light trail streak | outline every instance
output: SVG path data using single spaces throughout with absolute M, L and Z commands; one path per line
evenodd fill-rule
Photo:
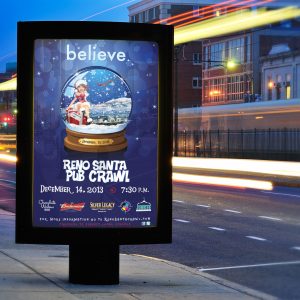
M 184 23 L 174 27 L 177 28 L 193 23 L 201 21 L 207 19 L 212 18 L 215 16 L 211 13 L 215 12 L 216 9 L 214 8 L 211 9 L 206 11 L 204 14 L 206 14 L 210 13 L 208 16 L 202 17 L 195 19 L 195 16 L 191 16 L 180 19 L 169 23 L 167 24 L 170 25 L 187 20 L 193 18 L 193 20 Z M 227 10 L 231 7 L 235 5 L 237 3 L 230 5 L 224 7 L 223 9 L 227 11 L 221 12 L 220 11 L 220 15 L 230 13 L 228 12 L 232 12 L 232 10 Z M 241 7 L 235 7 L 233 10 L 233 11 L 240 10 L 244 9 L 248 7 L 243 6 Z M 247 0 L 239 2 L 239 5 L 244 4 L 249 2 L 253 2 L 253 0 Z
M 13 56 L 17 54 L 16 52 L 12 52 L 7 54 L 6 54 L 1 57 L 0 56 L 0 61 L 6 58 Z
M 266 181 L 243 179 L 224 177 L 208 176 L 194 175 L 174 172 L 172 176 L 173 181 L 178 182 L 198 184 L 204 184 L 222 186 L 237 188 L 247 188 L 263 190 L 272 190 L 273 186 L 271 182 Z
M 17 157 L 12 155 L 0 154 L 0 160 L 2 160 L 10 162 L 17 162 Z
M 198 14 L 207 13 L 207 11 L 211 10 L 215 7 L 220 7 L 226 4 L 234 2 L 238 5 L 237 0 L 230 0 L 208 6 L 202 8 L 196 9 L 173 16 L 163 19 L 157 21 L 152 24 L 159 24 L 167 22 L 168 25 L 178 22 L 184 20 L 180 17 L 183 17 L 190 16 L 186 18 L 195 17 L 195 14 Z M 170 22 L 170 24 L 168 21 L 174 21 L 173 23 Z M 255 1 L 253 0 L 247 0 L 250 1 Z M 224 7 L 221 8 L 224 9 Z M 180 20 L 175 20 L 178 19 Z
M 17 79 L 16 77 L 14 78 L 4 82 L 0 83 L 0 91 L 3 91 L 16 90 L 17 86 Z
M 256 10 L 254 14 L 252 11 L 243 10 L 236 13 L 230 13 L 230 14 L 207 20 L 175 29 L 174 38 L 174 44 L 176 45 L 190 41 L 223 35 L 252 28 L 285 20 L 300 17 L 300 9 L 296 7 L 287 7 L 280 9 L 268 11 L 262 9 Z
M 85 21 L 92 18 L 96 16 L 112 10 L 117 8 L 128 4 L 134 2 L 138 0 L 131 0 L 126 2 L 125 2 L 114 6 L 101 11 L 93 14 L 80 20 L 81 21 Z
M 228 7 L 226 11 L 221 11 L 219 16 L 223 15 L 227 15 L 227 14 L 244 10 L 258 5 L 262 5 L 274 1 L 272 0 L 264 0 L 262 1 L 253 3 L 239 7 L 236 7 L 229 9 L 228 8 L 234 6 L 232 5 L 228 6 Z M 190 24 L 197 23 L 197 22 L 205 20 L 214 18 L 213 14 L 208 16 L 197 19 L 192 20 L 178 25 L 174 27 L 177 28 L 183 27 Z M 239 2 L 240 6 L 242 3 L 243 5 L 254 0 L 247 0 Z
M 225 171 L 238 171 L 250 173 L 274 175 L 296 177 L 300 177 L 300 162 L 270 161 L 261 160 L 243 159 L 233 159 L 211 158 L 197 158 L 173 157 L 172 162 L 173 167 L 183 168 L 200 169 L 218 170 Z

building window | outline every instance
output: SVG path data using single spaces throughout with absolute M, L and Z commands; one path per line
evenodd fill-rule
M 222 64 L 225 60 L 225 44 L 223 43 L 217 43 L 212 45 L 211 46 L 210 56 L 211 66 L 213 67 L 217 67 L 222 65 Z
M 149 21 L 153 20 L 154 18 L 154 8 L 150 8 L 152 9 L 149 9 L 148 13 Z
M 204 56 L 204 60 L 203 69 L 208 69 L 208 62 L 209 58 L 208 53 L 208 46 L 205 46 L 203 50 Z
M 211 45 L 205 46 L 204 47 L 204 52 L 203 50 L 204 56 L 205 65 L 204 63 L 204 69 L 208 69 L 212 67 L 218 67 L 223 65 L 221 64 L 225 62 L 225 43 L 221 42 L 222 43 L 216 43 Z
M 280 100 L 281 98 L 281 83 L 277 83 L 276 88 L 276 100 Z
M 269 101 L 272 100 L 272 88 L 270 87 L 268 87 L 268 99 Z
M 290 83 L 288 80 L 285 84 L 286 92 L 286 98 L 287 100 L 291 99 L 291 88 Z
M 159 18 L 160 10 L 159 6 L 156 6 L 154 9 L 154 19 L 158 19 Z
M 140 12 L 142 13 L 139 13 L 139 21 L 140 23 L 144 23 L 144 12 Z
M 133 16 L 134 19 L 134 23 L 138 23 L 139 21 L 139 14 L 137 14 Z
M 267 81 L 267 100 L 272 100 L 272 95 L 273 91 L 274 83 L 272 80 L 272 77 L 270 76 L 268 76 Z
M 194 18 L 195 17 L 199 17 L 199 5 L 194 5 L 193 8 L 193 12 L 192 10 L 193 13 Z
M 197 89 L 201 88 L 201 83 L 202 85 L 201 78 L 199 77 L 193 77 L 192 80 L 192 85 L 193 89 Z
M 230 76 L 232 77 L 228 77 L 227 83 L 227 96 L 229 101 L 240 101 L 244 99 L 244 84 L 243 77 L 241 76 Z
M 250 61 L 251 63 L 251 41 L 250 36 L 246 36 L 248 37 L 245 37 L 245 62 L 249 63 Z
M 245 59 L 244 58 L 244 38 L 240 38 L 238 39 L 230 40 L 228 43 L 228 59 L 231 60 L 236 61 L 234 62 L 244 63 Z
M 131 15 L 130 22 L 133 23 L 137 23 L 138 21 L 138 15 L 133 15 L 132 17 Z
M 202 60 L 201 59 L 201 54 L 199 53 L 193 53 L 193 65 L 197 65 L 201 64 Z

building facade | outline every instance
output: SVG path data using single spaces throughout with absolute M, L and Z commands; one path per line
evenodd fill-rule
M 16 105 L 16 100 L 17 102 L 16 95 L 17 97 L 16 92 L 15 90 L 11 91 L 0 91 L 0 111 L 2 111 L 7 110 L 11 108 L 13 103 L 15 107 Z M 6 69 L 5 73 L 0 73 L 0 83 L 3 82 L 7 81 L 11 79 L 16 76 L 17 68 L 17 66 L 15 62 L 11 62 L 13 63 L 7 63 L 6 65 Z
M 174 85 L 174 97 L 178 108 L 202 106 L 202 41 L 196 41 L 176 46 L 174 50 L 174 71 L 173 75 Z M 183 13 L 187 13 L 192 11 L 215 3 L 217 1 L 201 1 L 200 5 L 198 1 L 174 0 L 172 1 L 150 0 L 144 0 L 128 7 L 130 22 L 139 23 L 159 23 L 166 24 L 172 22 L 172 17 Z M 197 14 L 190 19 L 198 19 Z
M 291 50 L 287 44 L 278 44 L 271 49 L 270 53 L 266 56 L 261 58 L 262 68 L 262 96 L 263 100 L 267 101 L 274 100 L 287 100 L 295 98 L 300 98 L 300 50 Z
M 287 39 L 292 40 L 300 34 L 299 22 L 295 20 L 278 24 L 225 36 L 196 41 L 176 46 L 174 53 L 175 58 L 174 69 L 174 96 L 179 108 L 250 102 L 262 100 L 261 79 L 261 69 L 260 58 L 267 55 L 273 45 L 277 44 Z M 192 23 L 197 21 L 209 12 L 208 17 L 216 17 L 220 14 L 225 14 L 233 8 L 246 5 L 242 2 L 236 1 L 229 4 L 229 9 L 222 1 L 210 0 L 197 1 L 179 0 L 168 1 L 154 0 L 142 0 L 128 8 L 130 22 L 171 24 L 176 27 L 182 25 L 187 19 Z M 291 5 L 295 5 L 294 1 L 284 1 L 268 2 L 265 6 L 269 9 L 274 9 Z M 258 8 L 253 1 L 250 8 L 254 11 Z M 174 17 L 179 14 L 186 17 L 180 20 Z M 229 67 L 227 62 L 234 62 L 235 66 Z
M 289 23 L 283 23 L 272 27 L 255 29 L 244 33 L 221 37 L 208 39 L 203 41 L 203 57 L 205 62 L 202 75 L 203 83 L 202 104 L 205 106 L 210 105 L 229 104 L 247 102 L 251 102 L 265 100 L 262 89 L 263 89 L 261 73 L 262 68 L 261 59 L 269 54 L 273 46 L 281 43 L 285 43 L 292 46 L 293 49 L 300 49 L 299 34 L 300 36 L 300 29 L 299 25 L 294 27 L 286 26 Z M 230 67 L 226 64 L 232 60 L 235 66 Z

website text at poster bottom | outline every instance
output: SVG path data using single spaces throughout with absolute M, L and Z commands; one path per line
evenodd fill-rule
M 39 217 L 39 227 L 66 227 L 89 228 L 94 228 L 113 227 L 117 228 L 128 227 L 132 228 L 135 227 L 142 227 L 146 226 L 148 227 L 152 227 L 156 226 L 155 222 L 151 221 L 151 217 L 102 217 L 104 218 L 96 217 L 91 218 L 87 217 Z

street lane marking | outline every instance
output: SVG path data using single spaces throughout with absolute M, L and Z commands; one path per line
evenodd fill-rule
M 247 238 L 260 241 L 268 241 L 266 239 L 254 236 L 246 236 L 246 238 Z
M 246 265 L 234 266 L 226 267 L 208 268 L 199 268 L 198 271 L 202 272 L 209 271 L 213 271 L 231 269 L 235 269 L 248 268 L 261 267 L 272 266 L 289 265 L 293 265 L 300 264 L 300 263 L 299 259 L 298 261 L 276 262 L 274 263 L 254 264 L 252 265 Z
M 180 200 L 173 200 L 173 202 L 180 203 L 184 203 L 184 201 Z
M 262 193 L 271 194 L 278 195 L 287 196 L 300 198 L 300 195 L 291 194 L 283 193 L 272 192 L 266 191 L 261 191 Z
M 273 217 L 265 216 L 259 216 L 257 217 L 270 220 L 281 221 L 282 221 L 282 219 Z
M 179 219 L 175 219 L 173 220 L 179 222 L 184 223 L 190 223 L 190 221 Z
M 299 246 L 295 246 L 290 249 L 295 250 L 296 250 L 300 251 L 300 247 Z
M 197 204 L 196 206 L 200 207 L 209 208 L 212 206 L 208 205 Z
M 217 227 L 207 227 L 213 230 L 220 231 L 226 231 L 226 229 Z
M 226 209 L 223 211 L 235 213 L 237 214 L 241 214 L 241 212 L 239 211 L 227 209 Z

